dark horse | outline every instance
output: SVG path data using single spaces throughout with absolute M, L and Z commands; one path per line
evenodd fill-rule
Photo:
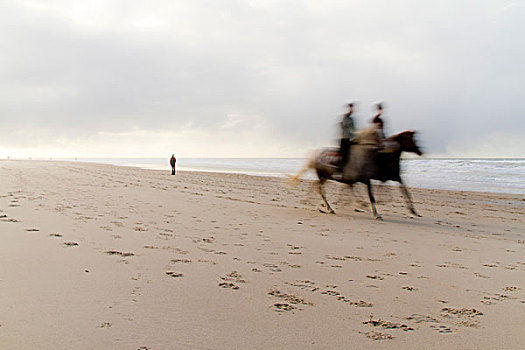
M 382 218 L 377 211 L 371 185 L 371 180 L 378 180 L 384 182 L 389 180 L 399 182 L 401 190 L 407 201 L 408 208 L 412 214 L 419 216 L 415 210 L 409 193 L 400 176 L 400 157 L 402 152 L 411 152 L 422 156 L 422 152 L 414 140 L 415 131 L 405 131 L 390 137 L 383 142 L 379 142 L 375 128 L 371 128 L 362 132 L 351 146 L 349 159 L 341 175 L 341 170 L 337 167 L 338 155 L 338 150 L 328 148 L 317 151 L 308 161 L 306 165 L 291 181 L 297 181 L 304 172 L 311 168 L 316 170 L 319 179 L 317 182 L 318 190 L 329 212 L 334 213 L 325 196 L 323 185 L 328 179 L 351 185 L 358 182 L 366 184 L 368 188 L 368 193 L 373 213 L 376 219 Z M 382 143 L 384 147 L 378 147 Z

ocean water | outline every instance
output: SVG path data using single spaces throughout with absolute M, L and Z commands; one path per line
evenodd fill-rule
M 525 195 L 525 159 L 443 159 L 416 158 L 402 160 L 402 176 L 407 186 L 423 188 L 472 191 L 517 194 Z M 307 161 L 301 158 L 177 158 L 177 170 L 218 172 L 246 174 L 250 175 L 283 177 L 287 174 L 296 174 Z M 140 168 L 170 171 L 169 158 L 139 158 L 135 159 L 127 158 L 98 158 L 94 159 L 77 159 L 80 161 L 106 163 L 116 165 L 140 167 Z M 305 174 L 303 178 L 315 179 L 315 173 L 311 170 Z

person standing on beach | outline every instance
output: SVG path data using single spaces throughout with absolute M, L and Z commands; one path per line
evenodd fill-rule
M 340 142 L 340 153 L 341 159 L 340 166 L 342 170 L 346 164 L 348 160 L 349 156 L 351 141 L 355 136 L 355 132 L 356 130 L 354 120 L 352 115 L 353 111 L 354 103 L 348 103 L 348 111 L 345 115 L 344 113 L 341 123 L 342 134 Z
M 175 175 L 175 171 L 176 159 L 173 153 L 172 156 L 170 160 L 170 164 L 172 169 L 172 175 Z

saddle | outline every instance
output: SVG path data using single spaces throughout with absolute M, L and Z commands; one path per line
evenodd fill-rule
M 338 172 L 342 172 L 341 165 L 340 167 L 341 159 L 341 155 L 338 149 L 330 149 L 323 153 L 320 158 L 319 161 L 322 165 L 334 168 Z

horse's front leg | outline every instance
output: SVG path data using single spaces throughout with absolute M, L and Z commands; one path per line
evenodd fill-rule
M 370 180 L 366 183 L 368 189 L 368 193 L 372 209 L 374 216 L 377 220 L 382 220 L 382 216 L 378 213 L 376 208 L 375 201 L 372 191 L 372 188 Z
M 326 198 L 324 191 L 323 185 L 326 181 L 328 179 L 324 178 L 322 178 L 317 182 L 318 186 L 318 191 L 320 194 L 325 204 L 329 214 L 335 214 L 335 212 L 331 207 Z
M 414 215 L 418 217 L 421 217 L 415 210 L 411 197 L 407 188 L 403 182 L 401 180 L 400 183 L 400 187 L 401 191 L 405 197 L 406 199 L 408 208 L 410 212 Z

